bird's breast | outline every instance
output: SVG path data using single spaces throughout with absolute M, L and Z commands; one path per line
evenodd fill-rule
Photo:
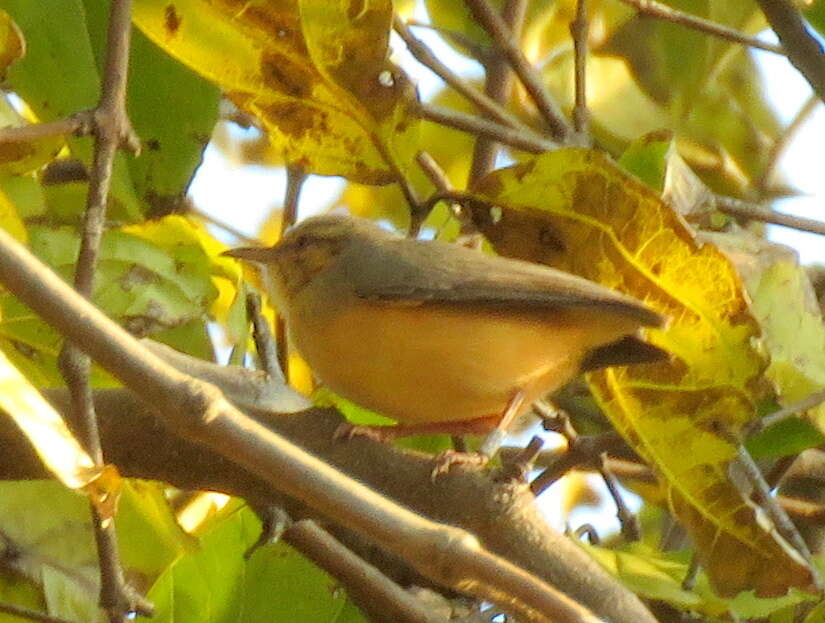
M 319 379 L 334 391 L 359 404 L 406 424 L 467 420 L 501 413 L 517 389 L 526 393 L 527 404 L 562 385 L 578 372 L 580 361 L 590 348 L 612 341 L 637 329 L 635 322 L 588 309 L 527 311 L 484 309 L 439 304 L 395 305 L 365 301 L 345 295 L 321 309 L 313 304 L 298 306 L 289 315 L 290 332 L 296 345 Z

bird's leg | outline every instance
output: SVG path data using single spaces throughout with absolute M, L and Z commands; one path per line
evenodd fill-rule
M 482 435 L 494 430 L 500 419 L 497 415 L 461 421 L 451 422 L 434 422 L 411 425 L 374 426 L 354 425 L 346 422 L 339 426 L 334 435 L 335 439 L 350 439 L 354 437 L 365 437 L 384 443 L 392 441 L 398 438 L 414 435 L 436 434 L 465 435 L 471 434 Z
M 494 418 L 498 421 L 492 430 L 488 429 L 488 433 L 480 449 L 476 452 L 460 452 L 453 450 L 447 450 L 439 454 L 436 458 L 436 464 L 432 474 L 433 478 L 448 472 L 453 465 L 459 464 L 483 466 L 492 458 L 501 446 L 514 419 L 521 412 L 525 397 L 523 390 L 517 390 L 509 401 L 502 416 Z

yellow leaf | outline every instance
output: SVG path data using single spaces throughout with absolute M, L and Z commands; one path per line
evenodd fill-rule
M 602 153 L 583 149 L 567 149 L 544 154 L 517 166 L 493 172 L 479 183 L 477 191 L 501 207 L 475 207 L 474 218 L 499 253 L 552 265 L 635 296 L 672 319 L 667 331 L 649 330 L 646 338 L 674 355 L 669 362 L 609 369 L 588 375 L 590 387 L 612 424 L 654 469 L 665 486 L 670 507 L 692 536 L 700 561 L 720 594 L 729 595 L 752 588 L 763 596 L 784 594 L 790 586 L 809 587 L 812 572 L 730 479 L 729 468 L 737 450 L 726 434 L 736 434 L 754 415 L 754 403 L 765 390 L 760 378 L 765 363 L 751 345 L 759 330 L 749 311 L 737 273 L 716 246 L 698 243 L 682 220 L 648 187 L 620 170 Z
M 27 231 L 23 222 L 19 215 L 15 206 L 7 195 L 0 189 L 0 228 L 2 228 L 17 240 L 25 243 L 28 238 Z
M 23 141 L 5 141 L 0 144 L 0 176 L 13 176 L 22 175 L 38 169 L 56 157 L 65 144 L 64 138 L 59 136 Z M 0 97 L 0 127 L 19 127 L 27 125 L 31 122 L 23 116 L 8 102 L 6 98 Z
M 794 251 L 784 246 L 772 243 L 744 231 L 733 234 L 704 233 L 704 236 L 718 245 L 736 265 L 743 277 L 752 301 L 753 313 L 759 321 L 762 331 L 761 342 L 771 360 L 764 374 L 773 384 L 781 406 L 789 406 L 825 387 L 825 327 L 820 309 L 812 286 Z M 821 432 L 825 432 L 825 404 L 807 411 L 807 416 Z
M 0 76 L 4 76 L 7 69 L 11 64 L 24 57 L 26 52 L 26 48 L 24 36 L 15 22 L 6 11 L 0 9 Z
M 232 0 L 137 0 L 133 14 L 136 25 L 160 47 L 221 87 L 239 107 L 260 118 L 276 148 L 283 150 L 286 161 L 302 165 L 309 172 L 324 175 L 339 175 L 365 183 L 388 183 L 399 179 L 416 153 L 417 121 L 412 109 L 416 91 L 404 73 L 387 61 L 387 47 L 392 9 L 391 0 L 379 0 L 347 8 L 340 2 L 295 1 L 280 3 Z

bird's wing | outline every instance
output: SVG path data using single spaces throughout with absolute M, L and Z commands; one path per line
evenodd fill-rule
M 589 307 L 633 318 L 643 325 L 660 326 L 665 319 L 638 300 L 595 283 L 555 269 L 517 260 L 483 254 L 477 251 L 439 242 L 423 243 L 402 239 L 383 242 L 394 246 L 391 253 L 377 245 L 361 245 L 350 259 L 349 266 L 356 294 L 361 298 L 406 304 L 465 304 L 524 309 Z

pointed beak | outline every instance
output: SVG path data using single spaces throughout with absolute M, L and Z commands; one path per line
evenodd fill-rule
M 235 258 L 247 261 L 261 263 L 270 263 L 274 258 L 277 252 L 271 247 L 240 247 L 223 252 L 221 255 Z

